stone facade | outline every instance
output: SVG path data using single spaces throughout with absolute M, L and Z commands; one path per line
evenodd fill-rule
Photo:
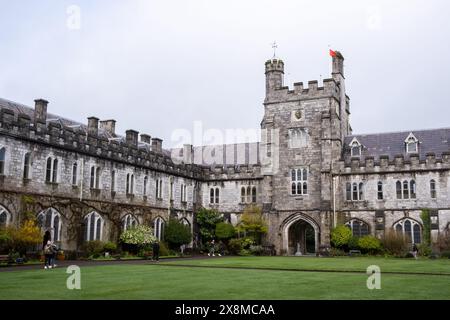
M 35 109 L 0 98 L 0 223 L 17 225 L 27 213 L 40 215 L 52 208 L 53 215 L 42 219 L 43 229 L 51 229 L 65 250 L 78 250 L 85 240 L 117 240 L 124 227 L 124 219 L 130 216 L 139 224 L 148 224 L 158 229 L 171 218 L 181 219 L 195 231 L 195 212 L 199 207 L 217 208 L 232 224 L 237 224 L 241 213 L 250 202 L 261 207 L 270 227 L 264 242 L 275 245 L 278 254 L 302 254 L 318 252 L 322 246 L 329 246 L 331 228 L 339 223 L 347 223 L 357 235 L 371 234 L 380 237 L 391 228 L 410 236 L 412 242 L 421 242 L 423 226 L 420 215 L 422 209 L 431 209 L 432 240 L 449 229 L 450 213 L 450 130 L 444 129 L 363 136 L 353 135 L 349 121 L 351 101 L 346 94 L 342 55 L 338 51 L 333 60 L 332 78 L 323 80 L 323 87 L 316 81 L 310 81 L 307 86 L 295 82 L 293 89 L 283 86 L 284 62 L 273 58 L 265 63 L 266 83 L 265 113 L 261 123 L 262 135 L 259 143 L 197 147 L 186 145 L 181 149 L 164 150 L 160 140 L 128 129 L 123 137 L 115 133 L 115 121 L 90 117 L 85 125 L 47 113 L 47 100 L 35 100 Z

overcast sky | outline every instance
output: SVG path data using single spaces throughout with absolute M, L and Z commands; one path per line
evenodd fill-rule
M 89 116 L 117 120 L 117 132 L 122 133 L 129 128 L 164 139 L 164 146 L 169 148 L 173 130 L 181 128 L 192 130 L 194 121 L 201 121 L 204 129 L 258 128 L 263 115 L 264 83 L 264 62 L 272 56 L 271 42 L 278 42 L 277 55 L 285 61 L 285 84 L 330 77 L 328 45 L 344 54 L 347 92 L 351 99 L 351 124 L 355 134 L 441 127 L 450 127 L 450 104 L 448 96 L 450 89 L 450 26 L 448 1 L 298 1 L 231 1 L 170 1 L 123 1 L 80 1 L 72 0 L 8 1 L 0 0 L 0 97 L 33 106 L 35 97 L 49 100 L 49 111 L 86 124 Z M 80 9 L 81 24 L 77 25 L 77 15 L 71 4 Z

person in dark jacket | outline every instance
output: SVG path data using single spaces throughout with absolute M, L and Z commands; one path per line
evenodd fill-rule
M 45 262 L 44 269 L 51 269 L 52 267 L 52 255 L 53 257 L 52 245 L 53 245 L 51 241 L 49 239 L 44 247 Z
M 159 261 L 159 257 L 160 245 L 158 240 L 157 240 L 153 243 L 152 247 L 153 253 L 153 258 L 151 258 L 155 261 Z

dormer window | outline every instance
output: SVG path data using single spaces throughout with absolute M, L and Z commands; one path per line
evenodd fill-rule
M 362 146 L 356 138 L 354 138 L 349 145 L 351 149 L 351 156 L 353 157 L 357 157 L 361 156 L 361 152 Z
M 405 141 L 406 151 L 408 153 L 417 153 L 418 151 L 418 140 L 411 132 L 408 137 L 407 137 Z

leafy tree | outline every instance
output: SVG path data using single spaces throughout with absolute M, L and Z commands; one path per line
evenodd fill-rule
M 338 225 L 332 230 L 331 235 L 331 243 L 332 243 L 334 247 L 339 248 L 347 247 L 347 246 L 352 238 L 352 232 L 350 228 L 344 225 Z
M 253 237 L 254 241 L 259 244 L 261 243 L 262 235 L 268 233 L 268 226 L 267 222 L 263 216 L 262 211 L 259 207 L 254 205 L 249 205 L 244 211 L 241 217 L 240 223 L 238 227 L 238 231 L 242 232 L 246 235 L 248 234 Z
M 164 236 L 165 234 L 165 239 L 169 244 L 173 248 L 177 248 L 182 245 L 190 243 L 192 239 L 192 234 L 189 226 L 186 225 L 175 219 L 170 219 L 169 223 L 165 225 L 165 229 Z
M 10 252 L 18 252 L 22 256 L 26 254 L 27 249 L 38 244 L 42 241 L 42 236 L 40 228 L 37 225 L 35 219 L 28 219 L 23 222 L 23 224 L 18 228 L 14 226 L 9 226 L 4 229 L 1 233 L 0 238 L 1 246 L 6 250 Z
M 223 218 L 218 211 L 211 209 L 201 208 L 196 214 L 197 225 L 198 225 L 201 238 L 204 241 L 208 241 L 214 238 L 215 236 L 216 225 L 221 222 L 223 222 Z
M 215 234 L 218 239 L 227 240 L 231 238 L 235 235 L 235 228 L 231 224 L 223 222 L 221 222 L 216 225 Z

